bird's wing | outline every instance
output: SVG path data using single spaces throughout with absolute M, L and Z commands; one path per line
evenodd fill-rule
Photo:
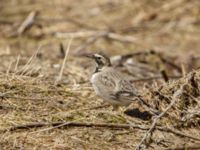
M 115 90 L 119 91 L 123 91 L 129 93 L 127 92 L 134 93 L 135 93 L 135 87 L 127 80 L 119 80 L 117 83 L 117 89 Z
M 116 98 L 114 99 L 119 99 L 124 100 L 133 101 L 135 96 L 137 97 L 136 92 L 134 86 L 127 80 L 125 80 L 121 79 L 123 80 L 118 80 L 116 84 L 115 91 L 112 95 L 114 97 Z
M 120 73 L 116 71 L 110 70 L 113 68 L 107 68 L 106 73 L 99 74 L 98 78 L 99 83 L 95 84 L 97 85 L 101 88 L 98 89 L 101 90 L 102 93 L 107 93 L 108 97 L 109 95 L 111 99 L 115 100 L 124 101 L 129 100 L 127 101 L 132 101 L 133 97 L 134 98 L 136 91 L 135 93 L 135 88 L 133 86 L 128 80 L 124 79 L 125 77 Z
M 99 75 L 99 81 L 98 86 L 101 86 L 101 89 L 105 91 L 107 91 L 107 93 L 113 93 L 113 89 L 114 90 L 116 86 L 116 82 L 115 81 L 112 77 L 112 76 L 106 74 L 103 74 Z
M 117 97 L 126 98 L 131 98 L 135 96 L 136 96 L 136 92 L 134 87 L 133 86 L 129 81 L 125 80 L 121 80 L 117 82 L 117 87 L 116 85 L 115 93 Z

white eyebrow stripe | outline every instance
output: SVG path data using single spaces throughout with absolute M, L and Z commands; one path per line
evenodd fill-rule
M 104 57 L 98 54 L 94 54 L 95 57 Z

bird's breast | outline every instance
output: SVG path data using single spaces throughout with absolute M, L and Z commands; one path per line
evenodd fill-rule
M 91 82 L 96 94 L 100 96 L 101 95 L 100 91 L 99 82 L 98 84 L 99 80 L 98 82 L 99 78 L 98 80 L 99 76 L 99 75 L 100 74 L 97 73 L 93 74 L 90 80 L 90 82 Z
M 94 84 L 97 82 L 98 78 L 98 73 L 94 73 L 91 78 L 90 81 L 93 85 Z

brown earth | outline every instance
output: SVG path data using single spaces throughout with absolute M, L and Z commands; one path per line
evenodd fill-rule
M 47 1 L 33 0 L 1 0 L 0 5 L 0 126 L 0 149 L 4 150 L 13 149 L 53 149 L 57 150 L 64 149 L 136 149 L 152 124 L 156 117 L 146 116 L 146 108 L 138 102 L 124 109 L 132 109 L 132 116 L 124 114 L 120 111 L 112 111 L 112 107 L 108 105 L 95 95 L 89 82 L 89 78 L 94 67 L 94 63 L 80 55 L 87 53 L 102 52 L 112 57 L 113 63 L 122 71 L 128 74 L 133 83 L 141 94 L 143 99 L 159 111 L 166 113 L 156 123 L 155 130 L 151 131 L 152 135 L 148 135 L 142 144 L 147 149 L 200 149 L 200 135 L 199 128 L 200 108 L 199 89 L 200 73 L 198 69 L 200 64 L 199 60 L 200 44 L 200 0 L 167 0 L 163 1 L 157 0 L 122 0 L 76 0 L 51 0 Z M 62 74 L 62 78 L 58 81 L 59 75 L 64 59 L 64 53 L 68 46 L 71 39 L 72 40 Z M 124 56 L 128 53 L 133 55 L 126 61 L 115 60 L 115 55 Z M 27 15 L 34 20 L 29 21 L 29 26 L 25 22 Z M 166 72 L 169 81 L 165 83 L 163 79 Z M 175 102 L 169 110 L 165 109 L 174 101 Z

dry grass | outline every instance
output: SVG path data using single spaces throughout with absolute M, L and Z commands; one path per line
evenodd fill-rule
M 150 1 L 146 0 L 136 1 L 127 0 L 123 1 L 112 0 L 92 1 L 88 0 L 80 1 L 69 1 L 56 0 L 48 1 L 14 0 L 10 2 L 3 0 L 0 6 L 0 62 L 0 149 L 135 149 L 152 123 L 153 118 L 145 120 L 137 117 L 131 117 L 119 112 L 113 112 L 110 106 L 101 107 L 103 103 L 94 93 L 88 80 L 93 68 L 92 62 L 79 56 L 84 53 L 103 52 L 111 56 L 140 52 L 131 59 L 120 61 L 124 66 L 120 68 L 118 57 L 112 57 L 113 63 L 130 77 L 145 100 L 160 111 L 165 110 L 171 101 L 173 94 L 183 86 L 182 93 L 176 102 L 157 123 L 157 127 L 150 138 L 146 139 L 144 144 L 151 145 L 146 149 L 160 149 L 181 147 L 190 149 L 199 145 L 200 141 L 194 139 L 158 129 L 162 127 L 171 129 L 196 138 L 200 138 L 199 129 L 200 119 L 199 84 L 200 79 L 199 62 L 200 33 L 199 28 L 200 2 L 196 0 L 192 1 L 182 0 Z M 146 129 L 130 128 L 111 128 L 94 126 L 90 127 L 65 126 L 59 128 L 49 125 L 54 122 L 72 122 L 100 124 L 98 123 L 135 125 Z M 54 84 L 59 75 L 63 61 L 63 54 L 58 47 L 61 42 L 67 49 L 68 41 L 72 36 L 74 37 L 65 66 L 62 70 L 62 77 L 58 84 Z M 18 35 L 18 31 L 24 20 L 32 11 L 38 12 L 34 20 L 35 25 Z M 13 131 L 8 131 L 12 127 L 40 122 L 49 124 L 41 127 L 26 129 L 17 129 Z M 167 72 L 167 76 L 180 77 L 186 72 L 186 76 L 179 79 L 171 77 L 169 82 L 165 84 L 160 73 L 161 69 Z M 145 110 L 139 103 L 133 105 L 129 108 L 137 108 L 141 111 Z

